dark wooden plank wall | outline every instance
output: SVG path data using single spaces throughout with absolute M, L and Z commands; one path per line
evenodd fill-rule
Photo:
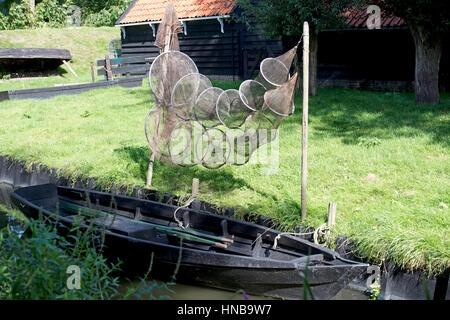
M 215 20 L 206 20 L 202 21 L 197 21 L 187 22 L 187 35 L 179 34 L 180 50 L 190 56 L 198 66 L 200 72 L 208 76 L 217 76 L 217 78 L 241 79 L 250 72 L 256 63 L 258 67 L 260 61 L 256 61 L 260 51 L 267 47 L 271 48 L 267 51 L 275 55 L 281 54 L 283 49 L 281 40 L 267 40 L 255 33 L 247 31 L 242 24 L 231 22 L 225 22 L 224 27 L 224 33 L 221 33 L 219 21 Z M 124 38 L 122 32 L 122 57 L 139 56 L 147 54 L 151 57 L 156 57 L 159 53 L 159 49 L 153 45 L 154 40 L 152 28 L 148 25 L 142 26 L 134 26 L 126 27 L 126 37 Z M 247 58 L 247 62 L 242 61 L 245 55 Z M 261 57 L 263 58 L 267 56 L 267 52 Z M 243 69 L 246 68 L 247 72 Z

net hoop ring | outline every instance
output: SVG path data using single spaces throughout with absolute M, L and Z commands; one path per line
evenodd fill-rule
M 176 110 L 178 110 L 180 105 L 175 106 L 174 100 L 174 96 L 175 90 L 182 81 L 183 80 L 188 77 L 191 76 L 195 75 L 199 76 L 199 79 L 207 80 L 210 86 L 208 88 L 213 87 L 211 82 L 209 78 L 208 78 L 204 75 L 198 72 L 194 72 L 196 73 L 190 73 L 185 75 L 178 80 L 175 84 L 173 88 L 171 93 L 170 104 L 174 112 L 180 119 L 185 120 L 197 120 L 194 118 L 184 118 L 180 116 Z M 194 103 L 194 107 L 197 100 L 197 98 L 196 98 Z
M 237 92 L 241 102 L 243 102 L 241 97 L 240 96 L 239 90 L 233 89 L 229 89 L 224 91 L 219 95 L 219 96 L 216 103 L 216 113 L 217 117 L 221 123 L 223 125 L 230 129 L 238 129 L 243 125 L 245 124 L 246 119 L 248 116 L 248 114 L 245 118 L 239 125 L 234 126 L 230 126 L 228 125 L 221 119 L 219 111 L 219 102 L 222 96 L 223 95 L 229 92 Z
M 246 164 L 250 161 L 251 155 L 250 153 L 249 157 L 245 157 L 245 155 L 243 156 L 245 160 L 243 163 L 240 163 L 227 161 L 227 163 L 236 166 L 241 166 Z M 234 128 L 230 130 L 236 130 L 241 132 L 242 133 L 239 137 L 237 136 L 235 137 L 236 143 L 238 139 L 246 135 L 246 129 L 238 128 Z M 235 152 L 235 154 L 239 154 L 237 150 L 238 145 L 234 145 L 232 146 L 230 142 L 231 149 L 230 147 L 230 157 L 232 148 Z M 228 138 L 228 135 L 227 136 Z
M 266 91 L 267 91 L 266 87 L 261 83 L 255 80 L 249 79 L 241 83 L 241 84 L 238 91 L 239 91 L 239 95 L 242 101 L 246 107 L 252 111 L 256 112 L 260 110 L 258 110 L 249 106 L 247 99 L 246 99 L 244 94 L 243 94 L 241 89 L 244 84 L 251 82 L 253 82 L 259 85 Z
M 174 158 L 172 156 L 170 143 L 172 140 L 172 135 L 176 129 L 181 126 L 188 122 L 192 122 L 189 120 L 184 120 L 186 121 L 179 122 L 174 128 L 169 136 L 168 145 L 169 156 L 171 160 Z M 176 165 L 180 167 L 184 167 L 187 168 L 192 167 L 198 165 L 201 161 L 202 160 L 195 162 L 194 162 L 190 164 L 178 163 L 171 161 Z M 191 144 L 192 140 L 192 135 L 189 135 L 189 140 L 186 145 L 186 147 L 181 154 L 182 154 L 188 149 Z M 192 129 L 192 125 L 190 123 L 190 125 Z M 195 155 L 197 155 L 196 152 Z
M 201 159 L 201 163 L 205 168 L 210 169 L 216 169 L 220 168 L 227 163 L 231 153 L 231 148 L 227 148 L 227 152 L 228 154 L 223 162 L 216 166 L 211 166 L 205 163 L 204 160 L 205 156 L 209 153 L 211 148 L 213 148 L 213 144 L 209 143 L 208 144 L 206 151 Z M 222 141 L 225 141 L 229 147 L 230 145 L 227 136 L 224 131 L 221 130 L 217 128 L 209 128 L 205 130 L 204 130 L 202 134 L 199 138 L 196 143 L 195 151 L 198 159 L 199 158 L 197 153 L 198 151 L 198 144 L 201 140 L 202 142 L 202 137 L 206 134 L 208 137 L 208 142 L 211 140 L 210 135 L 208 131 L 219 131 L 223 137 L 225 137 L 226 138 Z
M 278 62 L 279 64 L 283 66 L 287 73 L 288 77 L 287 82 L 291 78 L 290 75 L 289 71 L 285 64 L 283 62 L 276 58 L 270 58 L 270 57 L 263 60 L 260 65 L 260 72 L 264 79 L 266 81 L 270 84 L 276 87 L 279 87 L 283 84 L 278 84 L 274 83 L 268 79 L 263 70 L 263 68 L 264 62 L 271 61 L 273 60 Z
M 194 61 L 186 54 L 180 51 L 174 50 L 170 50 L 159 54 L 154 60 L 151 64 L 148 74 L 148 79 L 151 90 L 156 98 L 157 98 L 155 92 L 155 88 L 153 88 L 151 79 L 152 77 L 152 72 L 156 62 L 164 56 L 168 55 L 169 54 L 180 54 L 185 58 L 187 58 L 189 62 L 193 64 L 195 71 L 196 69 L 196 73 L 198 73 L 198 69 Z
M 194 105 L 194 115 L 195 121 L 199 122 L 205 129 L 211 129 L 216 127 L 220 125 L 221 122 L 219 118 L 218 121 L 219 119 L 218 123 L 217 123 L 212 126 L 206 126 L 203 122 L 208 119 L 199 119 L 199 118 L 197 114 L 197 106 L 200 99 L 203 95 L 207 92 L 211 90 L 218 90 L 225 91 L 221 89 L 216 87 L 210 87 L 201 92 L 197 98 Z M 214 109 L 215 112 L 216 110 L 217 101 L 216 101 Z

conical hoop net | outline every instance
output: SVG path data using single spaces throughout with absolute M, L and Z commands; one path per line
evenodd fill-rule
M 159 160 L 167 164 L 183 167 L 190 167 L 200 164 L 207 168 L 214 169 L 219 168 L 226 164 L 241 165 L 247 163 L 252 155 L 260 146 L 272 142 L 277 136 L 277 129 L 285 118 L 294 112 L 294 97 L 297 74 L 291 75 L 290 71 L 297 47 L 278 57 L 264 59 L 260 66 L 260 73 L 255 79 L 243 81 L 238 90 L 231 89 L 225 90 L 213 86 L 207 77 L 199 73 L 197 67 L 190 57 L 179 51 L 170 51 L 160 54 L 154 61 L 149 72 L 149 83 L 157 103 L 148 113 L 145 123 L 145 131 L 149 146 Z

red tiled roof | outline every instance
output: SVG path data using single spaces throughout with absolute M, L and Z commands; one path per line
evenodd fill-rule
M 343 15 L 347 17 L 346 22 L 349 26 L 356 28 L 367 28 L 367 21 L 369 17 L 370 13 L 367 13 L 367 5 L 361 9 L 353 8 L 346 11 Z M 400 18 L 390 14 L 386 14 L 385 12 L 381 11 L 381 27 L 397 27 L 402 26 L 407 24 Z
M 228 15 L 235 6 L 236 0 L 139 0 L 135 0 L 130 6 L 125 13 L 116 24 L 123 24 L 156 21 L 160 21 L 164 14 L 166 6 L 170 1 L 174 3 L 178 18 L 191 18 Z
M 144 22 L 159 21 L 162 19 L 167 4 L 171 1 L 173 2 L 179 19 L 227 15 L 231 13 L 237 0 L 135 0 L 119 20 L 116 24 L 123 24 Z M 361 9 L 354 8 L 350 9 L 343 13 L 344 17 L 347 17 L 346 23 L 352 27 L 357 28 L 367 28 L 366 22 L 370 14 L 367 11 L 367 5 Z M 396 27 L 405 25 L 405 23 L 401 18 L 387 14 L 381 11 L 381 27 Z

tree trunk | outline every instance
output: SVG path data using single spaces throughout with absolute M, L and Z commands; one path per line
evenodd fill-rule
M 439 93 L 439 71 L 440 59 L 442 51 L 442 36 L 435 34 L 433 34 L 423 26 L 409 22 L 408 24 L 415 43 L 415 101 L 419 104 L 438 104 L 440 100 Z
M 29 0 L 30 9 L 32 13 L 33 15 L 35 11 L 35 0 Z
M 309 67 L 309 93 L 312 97 L 317 95 L 317 89 L 318 85 L 317 80 L 317 63 L 318 41 L 318 36 L 314 30 L 311 30 L 310 35 L 310 44 Z

